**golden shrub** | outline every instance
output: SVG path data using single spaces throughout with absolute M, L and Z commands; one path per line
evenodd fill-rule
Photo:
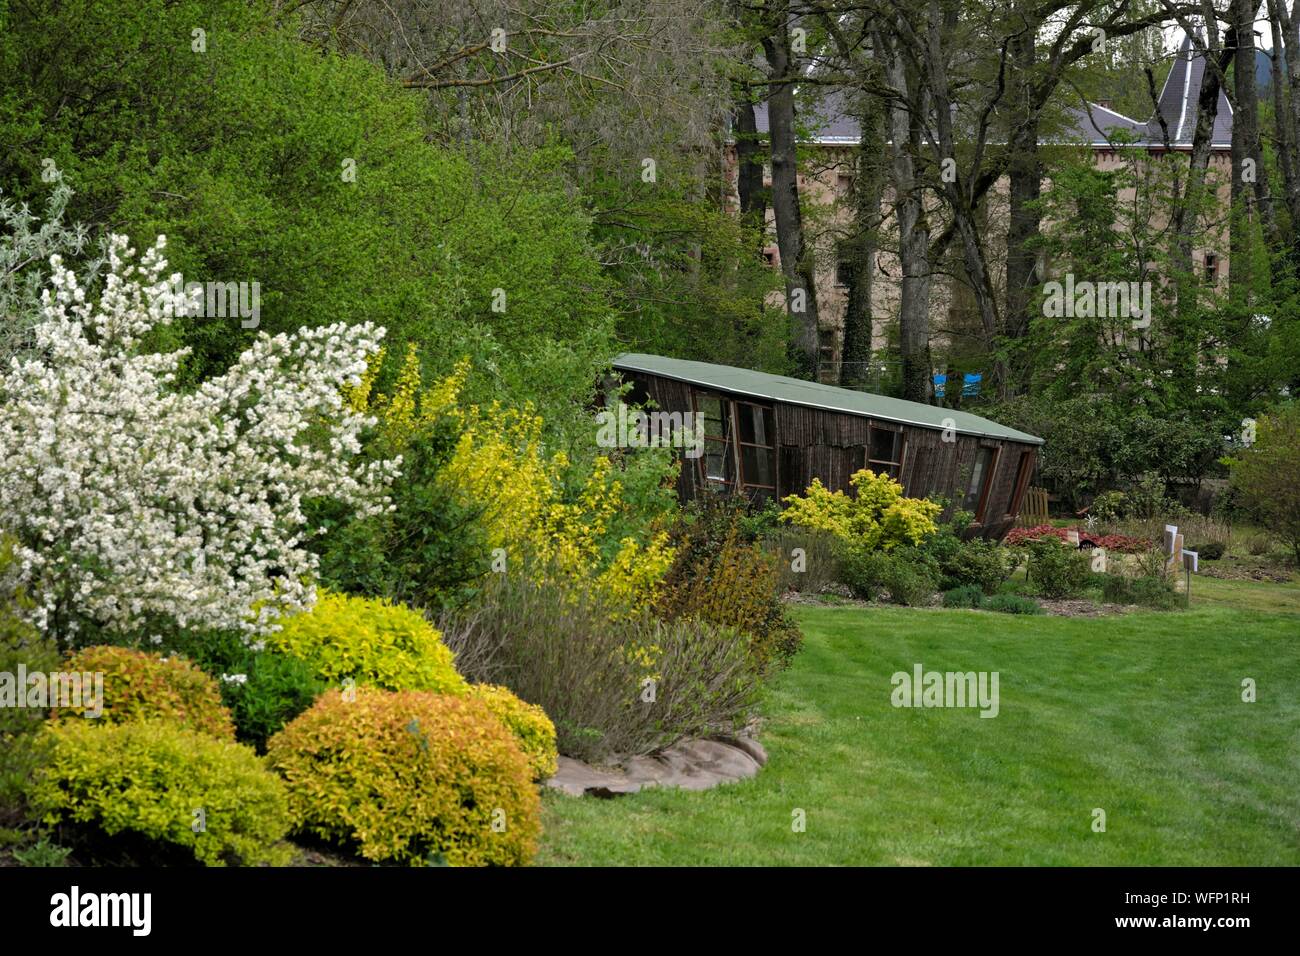
M 510 732 L 480 700 L 415 691 L 395 692 L 363 687 L 350 694 L 328 692 L 268 742 L 268 763 L 282 775 L 288 790 L 290 812 L 297 830 L 356 847 L 364 858 L 418 864 L 438 857 L 453 865 L 523 865 L 532 859 L 540 831 L 540 798 L 532 783 L 528 762 Z
M 116 646 L 98 645 L 85 648 L 71 655 L 65 665 L 67 672 L 103 674 L 102 714 L 92 722 L 116 723 L 154 719 L 167 719 L 224 740 L 235 740 L 235 727 L 231 714 L 223 704 L 219 686 L 214 679 L 188 660 Z M 86 714 L 86 694 L 84 687 L 81 703 L 52 707 L 50 717 L 57 720 Z

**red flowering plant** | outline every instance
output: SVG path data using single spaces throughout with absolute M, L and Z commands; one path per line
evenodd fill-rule
M 1152 548 L 1155 543 L 1143 538 L 1120 534 L 1097 534 L 1082 528 L 1066 528 L 1047 525 L 1040 525 L 1030 528 L 1014 528 L 1004 538 L 1003 544 L 1008 547 L 1023 547 L 1029 542 L 1046 537 L 1054 537 L 1064 542 L 1068 540 L 1068 532 L 1072 530 L 1079 532 L 1079 547 L 1099 547 L 1109 551 L 1128 554 L 1144 552 Z

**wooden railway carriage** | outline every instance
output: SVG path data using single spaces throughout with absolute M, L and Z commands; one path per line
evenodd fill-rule
M 702 413 L 706 440 L 703 455 L 684 459 L 677 490 L 688 501 L 704 486 L 741 491 L 753 500 L 777 499 L 803 492 L 815 477 L 831 490 L 849 490 L 849 476 L 865 467 L 898 478 L 909 497 L 942 496 L 951 501 L 950 510 L 959 507 L 974 513 L 980 535 L 999 540 L 1014 525 L 1043 440 L 970 413 L 732 367 L 628 352 L 615 359 L 612 367 L 632 386 L 627 400 L 670 413 Z

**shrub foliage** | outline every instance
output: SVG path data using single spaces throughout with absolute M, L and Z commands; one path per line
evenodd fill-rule
M 28 794 L 29 805 L 42 823 L 88 825 L 92 831 L 109 836 L 128 834 L 187 850 L 200 862 L 210 866 L 287 862 L 287 852 L 279 845 L 290 825 L 285 786 L 261 764 L 253 749 L 163 720 L 101 725 L 96 721 L 76 720 L 48 724 L 38 740 L 43 759 Z
M 477 684 L 470 687 L 470 697 L 482 702 L 512 733 L 528 761 L 533 780 L 543 780 L 555 774 L 558 763 L 557 739 L 555 726 L 541 707 L 525 702 L 503 685 Z
M 160 719 L 167 719 L 222 740 L 234 740 L 235 728 L 231 715 L 222 702 L 220 687 L 214 679 L 189 660 L 120 647 L 100 645 L 85 648 L 71 655 L 65 665 L 69 672 L 104 673 L 103 713 L 97 720 L 108 723 Z M 83 715 L 87 708 L 84 701 L 65 707 L 51 707 L 51 718 L 57 719 Z
M 452 653 L 443 643 L 437 629 L 417 610 L 379 598 L 366 598 L 321 591 L 313 610 L 285 619 L 282 630 L 272 635 L 267 642 L 278 650 L 311 663 L 319 678 L 336 686 L 349 677 L 359 684 L 368 684 L 394 690 L 422 690 L 463 695 L 468 690 L 465 680 L 455 670 Z
M 395 692 L 360 687 L 354 695 L 329 692 L 268 742 L 268 760 L 286 781 L 295 829 L 355 847 L 365 859 L 417 864 L 437 856 L 454 865 L 523 865 L 532 859 L 540 829 L 540 799 L 532 784 L 528 762 L 509 732 L 481 701 L 417 691 Z

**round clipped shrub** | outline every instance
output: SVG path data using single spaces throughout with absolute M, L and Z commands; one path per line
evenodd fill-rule
M 65 666 L 70 673 L 103 674 L 102 712 L 95 722 L 115 723 L 155 719 L 168 719 L 222 740 L 234 740 L 235 728 L 231 715 L 222 702 L 220 688 L 215 680 L 190 661 L 177 657 L 164 658 L 160 655 L 117 646 L 98 645 L 82 649 L 69 657 Z M 84 690 L 81 702 L 72 706 L 52 707 L 50 714 L 52 720 L 86 714 L 88 702 Z
M 282 629 L 271 636 L 267 642 L 280 651 L 309 662 L 319 678 L 336 685 L 347 678 L 393 690 L 424 690 L 450 694 L 466 694 L 469 685 L 454 668 L 452 652 L 442 642 L 440 634 L 419 611 L 389 601 L 321 591 L 313 610 L 284 619 Z
M 1209 541 L 1192 548 L 1199 553 L 1200 558 L 1207 560 L 1217 560 L 1221 559 L 1227 550 L 1227 546 L 1221 541 Z
M 46 724 L 37 742 L 43 759 L 27 792 L 29 807 L 44 824 L 86 825 L 107 836 L 131 835 L 189 850 L 198 861 L 210 866 L 288 863 L 289 851 L 281 842 L 290 824 L 285 788 L 249 747 L 215 738 L 166 719 L 103 725 L 89 719 Z
M 417 691 L 391 692 L 362 686 L 346 693 L 328 692 L 269 741 L 267 760 L 286 782 L 295 829 L 356 848 L 365 859 L 418 863 L 437 856 L 454 865 L 523 865 L 532 858 L 540 831 L 540 799 L 532 783 L 528 763 L 511 733 L 481 701 Z
M 557 733 L 553 723 L 541 707 L 524 701 L 503 685 L 477 684 L 470 687 L 470 696 L 480 701 L 511 731 L 528 762 L 533 780 L 543 780 L 555 774 L 558 766 Z
M 965 585 L 952 588 L 943 593 L 943 606 L 947 608 L 979 608 L 984 598 L 984 591 L 978 585 Z
M 986 598 L 982 603 L 982 608 L 986 610 L 1013 614 L 1036 615 L 1042 612 L 1041 606 L 1033 599 L 1014 594 L 1002 593 Z

